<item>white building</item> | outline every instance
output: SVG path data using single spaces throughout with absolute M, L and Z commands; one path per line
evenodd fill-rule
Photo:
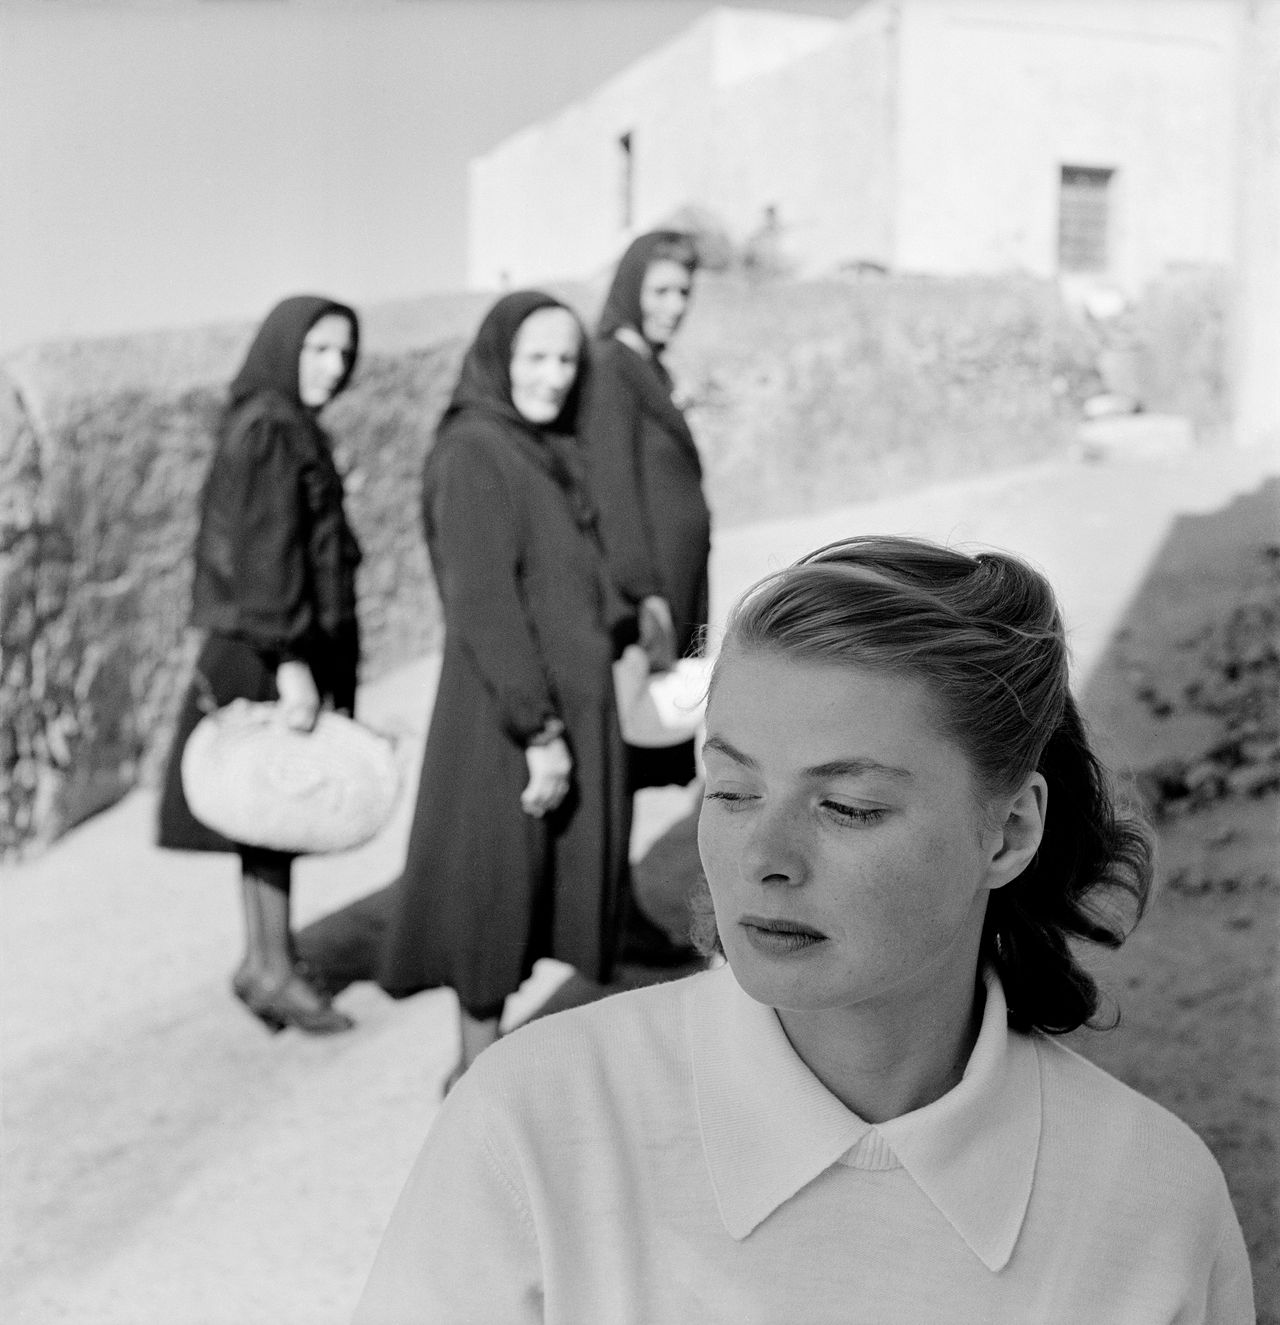
M 772 223 L 783 253 L 804 274 L 869 262 L 895 270 L 950 274 L 1012 270 L 1104 280 L 1129 293 L 1170 265 L 1230 262 L 1236 225 L 1237 68 L 1244 22 L 1238 0 L 866 0 L 845 21 L 721 8 L 554 117 L 528 127 L 470 163 L 468 280 L 479 289 L 596 274 L 613 262 L 630 238 L 691 206 L 713 214 L 738 244 Z

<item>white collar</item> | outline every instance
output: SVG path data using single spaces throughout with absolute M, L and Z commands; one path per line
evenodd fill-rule
M 711 1179 L 724 1227 L 739 1241 L 873 1130 L 891 1149 L 912 1179 L 991 1272 L 1001 1270 L 1011 1257 L 1029 1202 L 1041 1132 L 1041 1091 L 1038 1059 L 1033 1039 L 1008 1031 L 1006 999 L 995 972 L 986 972 L 986 1001 L 979 1035 L 960 1083 L 932 1104 L 874 1127 L 854 1114 L 814 1076 L 792 1048 L 773 1009 L 754 1001 L 741 989 L 727 965 L 687 983 L 685 998 L 699 1125 Z

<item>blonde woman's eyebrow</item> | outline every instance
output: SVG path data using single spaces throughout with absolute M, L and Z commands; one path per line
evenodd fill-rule
M 804 769 L 801 774 L 808 779 L 817 780 L 835 777 L 860 777 L 874 774 L 900 781 L 914 781 L 914 775 L 908 770 L 873 760 L 856 758 L 849 758 L 829 761 Z M 704 750 L 718 753 L 746 768 L 753 770 L 759 770 L 759 762 L 720 736 L 712 735 L 707 738 L 704 744 Z
M 835 760 L 807 768 L 803 772 L 804 776 L 815 780 L 845 776 L 856 777 L 870 775 L 878 775 L 898 781 L 914 781 L 914 775 L 909 770 L 872 760 L 853 758 Z
M 732 761 L 750 769 L 759 769 L 758 761 L 738 749 L 722 737 L 711 735 L 704 742 L 704 753 L 708 751 L 719 753 Z

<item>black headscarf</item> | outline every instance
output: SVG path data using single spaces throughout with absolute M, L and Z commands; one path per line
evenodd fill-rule
M 463 409 L 474 409 L 505 420 L 540 438 L 544 432 L 573 433 L 585 364 L 585 336 L 578 374 L 557 419 L 546 425 L 535 424 L 524 418 L 513 403 L 510 366 L 515 339 L 521 325 L 532 313 L 549 308 L 564 309 L 578 322 L 577 315 L 561 301 L 541 291 L 527 290 L 510 293 L 500 298 L 486 314 L 464 358 L 457 383 L 442 422 Z
M 611 337 L 620 327 L 628 327 L 642 335 L 641 286 L 656 249 L 666 244 L 691 245 L 690 236 L 683 231 L 659 230 L 640 235 L 630 244 L 619 261 L 597 327 L 597 337 Z
M 476 413 L 499 425 L 503 434 L 538 466 L 551 475 L 569 496 L 576 520 L 584 527 L 594 524 L 595 514 L 585 490 L 573 435 L 586 365 L 585 332 L 578 373 L 557 419 L 544 426 L 526 419 L 513 403 L 510 370 L 513 345 L 521 324 L 532 314 L 546 308 L 564 309 L 578 322 L 577 315 L 565 303 L 541 291 L 527 290 L 504 295 L 489 309 L 465 355 L 452 397 L 437 429 L 437 444 L 468 414 Z
M 299 365 L 304 340 L 313 326 L 325 315 L 338 314 L 349 320 L 352 330 L 352 345 L 347 370 L 334 391 L 334 397 L 347 386 L 355 366 L 359 339 L 359 321 L 352 309 L 324 296 L 299 295 L 284 299 L 273 308 L 261 324 L 229 389 L 228 408 L 233 409 L 255 394 L 266 391 L 279 395 L 300 409 L 305 409 L 299 394 Z
M 358 319 L 352 309 L 326 297 L 303 295 L 282 299 L 263 320 L 232 383 L 217 429 L 217 442 L 204 491 L 197 547 L 196 614 L 212 601 L 211 611 L 224 610 L 237 582 L 230 550 L 240 539 L 258 537 L 262 528 L 305 529 L 303 546 L 290 545 L 284 560 L 264 563 L 250 557 L 255 586 L 254 631 L 274 612 L 273 603 L 293 603 L 263 635 L 264 646 L 272 650 L 310 630 L 309 621 L 328 636 L 353 629 L 356 618 L 355 573 L 362 554 L 343 507 L 343 484 L 324 430 L 300 396 L 300 359 L 305 336 L 322 317 L 336 313 L 348 319 L 353 333 L 348 367 L 334 394 L 349 383 L 358 345 Z M 257 482 L 252 470 L 246 486 L 245 467 L 257 464 L 266 452 L 238 444 L 264 421 L 273 443 L 270 473 L 291 476 L 288 485 Z M 213 566 L 213 585 L 202 580 L 202 565 Z M 297 506 L 301 500 L 306 517 L 299 523 Z

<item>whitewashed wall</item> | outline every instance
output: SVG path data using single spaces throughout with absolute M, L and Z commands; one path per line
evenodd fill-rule
M 735 239 L 741 240 L 759 226 L 765 206 L 777 207 L 782 255 L 802 274 L 826 271 L 851 261 L 892 262 L 892 220 L 895 182 L 893 158 L 894 76 L 890 9 L 877 3 L 837 29 L 826 44 L 771 71 L 720 91 L 712 124 L 714 148 L 702 198 L 709 209 L 723 217 Z
M 1111 278 L 1130 292 L 1169 264 L 1229 261 L 1233 229 L 1235 5 L 1216 0 L 907 0 L 901 17 L 896 260 L 901 268 L 935 272 L 1022 270 L 1045 276 L 1056 274 L 1059 170 L 1062 163 L 1114 168 Z
M 1235 224 L 1237 58 L 1240 6 L 1228 0 L 872 0 L 845 22 L 719 9 L 564 112 L 513 137 L 471 164 L 468 279 L 475 289 L 598 274 L 633 236 L 689 204 L 708 209 L 739 243 L 759 227 L 766 206 L 777 208 L 783 253 L 805 274 L 869 260 L 907 271 L 1057 274 L 1059 171 L 1063 164 L 1114 168 L 1109 281 L 1131 293 L 1169 265 L 1230 262 Z M 634 135 L 634 208 L 630 227 L 622 223 L 620 134 Z
M 757 156 L 763 168 L 777 155 L 769 142 L 753 141 L 738 92 L 755 87 L 770 71 L 828 43 L 842 25 L 829 19 L 718 9 L 692 26 L 683 36 L 642 60 L 560 114 L 513 136 L 470 164 L 468 282 L 474 288 L 493 288 L 555 278 L 592 275 L 609 265 L 633 235 L 662 222 L 681 206 L 699 202 L 716 208 L 724 167 Z M 620 135 L 625 131 L 634 136 L 633 224 L 622 224 Z M 744 225 L 758 221 L 758 204 L 753 203 Z M 739 192 L 754 197 L 750 186 L 739 185 Z M 736 108 L 732 114 L 721 108 L 727 102 Z

